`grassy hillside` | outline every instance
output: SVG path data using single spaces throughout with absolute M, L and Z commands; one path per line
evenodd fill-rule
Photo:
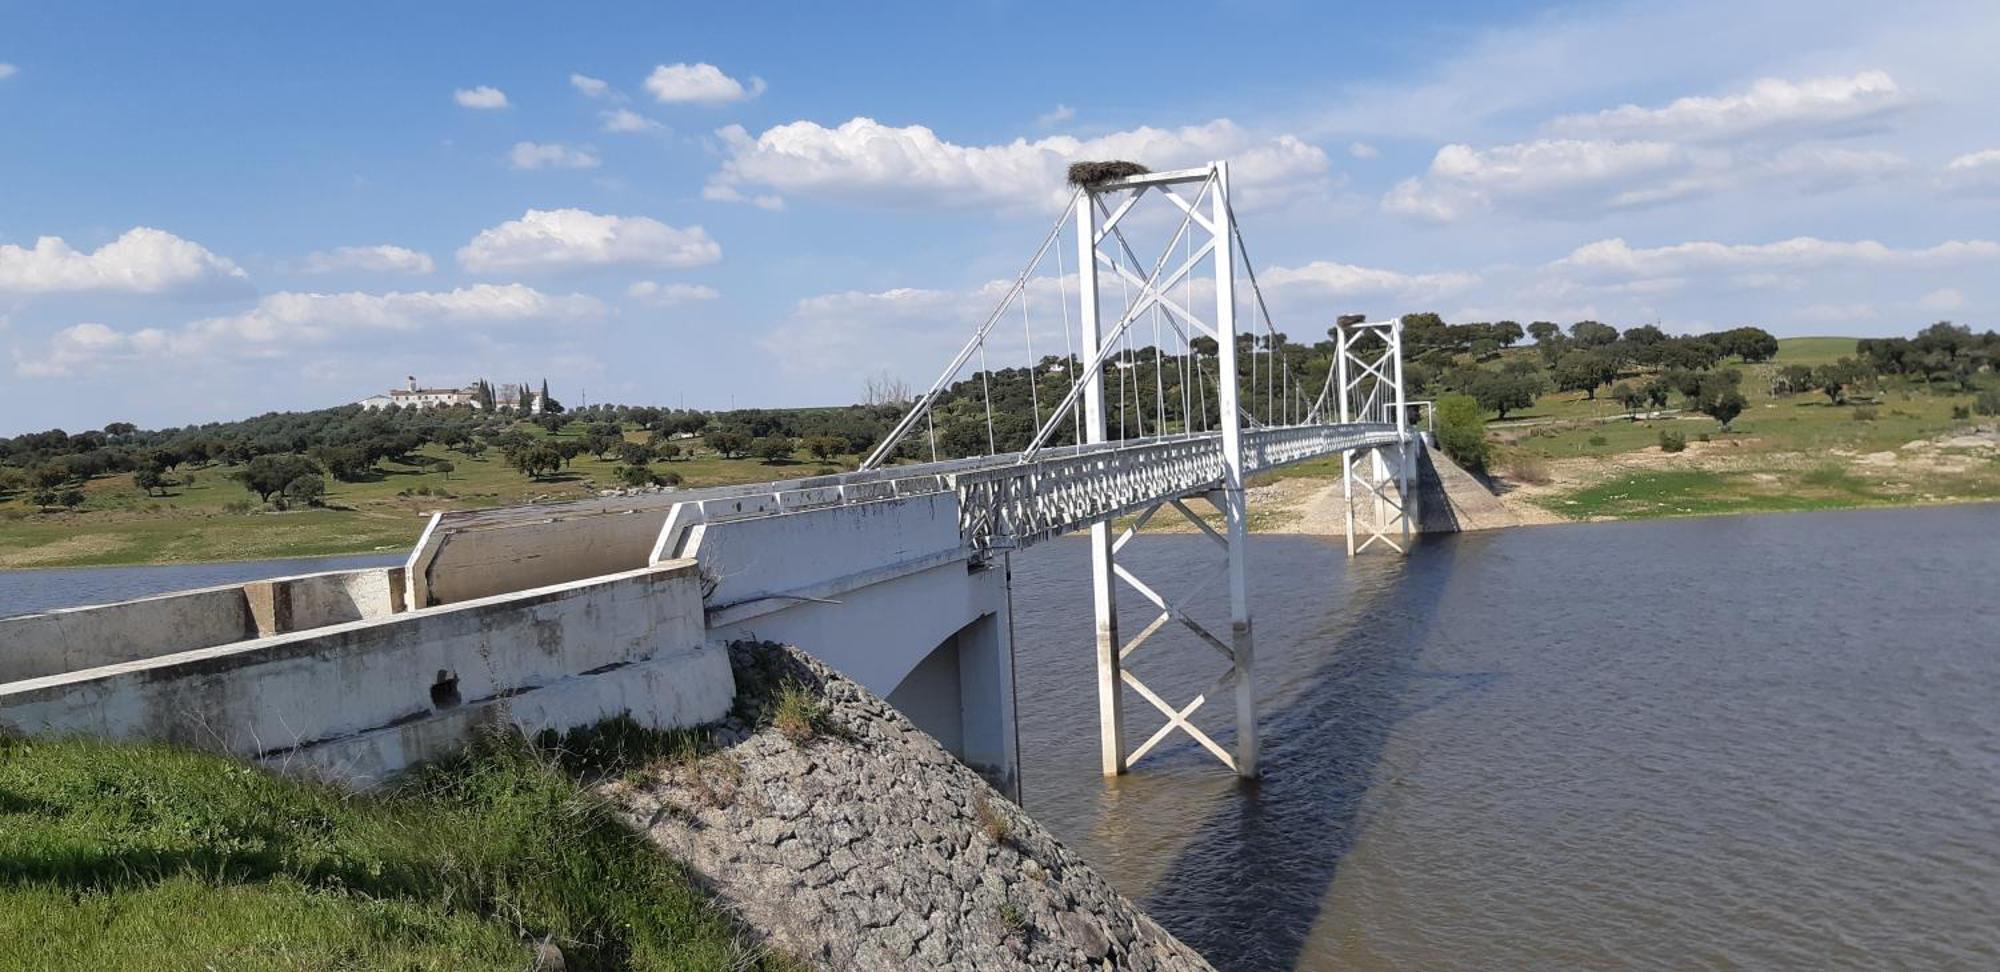
M 1972 406 L 1974 394 L 1925 390 L 1889 380 L 1878 390 L 1859 389 L 1838 406 L 1820 393 L 1772 395 L 1770 374 L 1789 364 L 1823 364 L 1854 353 L 1855 338 L 1794 338 L 1782 340 L 1774 361 L 1742 366 L 1748 408 L 1725 430 L 1708 417 L 1679 410 L 1634 422 L 1601 391 L 1594 402 L 1577 393 L 1546 394 L 1531 407 L 1489 427 L 1499 447 L 1494 466 L 1504 489 L 1558 515 L 1571 518 L 1630 518 L 2000 499 L 2000 449 L 1982 444 L 1952 444 L 1944 440 L 1975 425 L 1953 412 Z M 1660 446 L 1661 432 L 1677 433 L 1689 440 L 1686 452 L 1668 454 Z
M 328 478 L 325 508 L 270 512 L 231 475 L 241 468 L 224 464 L 178 469 L 176 476 L 194 480 L 149 497 L 125 474 L 96 477 L 85 486 L 85 505 L 70 512 L 38 512 L 24 495 L 0 499 L 0 569 L 277 558 L 404 550 L 414 543 L 430 511 L 496 506 L 533 500 L 582 498 L 616 484 L 612 472 L 619 462 L 583 455 L 553 477 L 534 481 L 509 467 L 496 449 L 476 459 L 429 444 L 412 456 L 448 459 L 456 468 L 446 476 L 421 465 L 380 462 L 378 478 L 348 484 Z M 726 485 L 811 474 L 827 467 L 802 455 L 776 464 L 750 459 L 724 459 L 706 451 L 695 457 L 654 463 L 655 471 L 680 474 L 686 486 Z M 578 426 L 568 426 L 556 438 L 582 437 Z M 524 424 L 521 430 L 543 437 L 541 428 Z M 852 468 L 852 459 L 842 459 L 837 468 Z M 626 437 L 641 442 L 645 436 L 633 431 Z
M 358 797 L 279 777 L 218 757 L 159 746 L 73 741 L 0 741 L 0 970 L 326 969 L 519 970 L 529 968 L 538 942 L 559 946 L 569 969 L 718 970 L 773 967 L 739 942 L 740 934 L 673 863 L 620 824 L 546 757 L 523 742 L 488 744 L 456 764 L 434 769 L 389 796 Z

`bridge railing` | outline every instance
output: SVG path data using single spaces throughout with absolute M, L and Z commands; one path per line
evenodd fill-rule
M 1118 517 L 1166 499 L 1218 486 L 1224 478 L 1220 436 L 1210 434 L 960 473 L 953 476 L 960 503 L 961 533 L 968 547 L 977 550 L 1016 548 Z M 1244 433 L 1245 471 L 1260 472 L 1358 447 L 1393 442 L 1400 436 L 1392 424 L 1358 424 L 1343 426 L 1306 426 L 1259 429 Z

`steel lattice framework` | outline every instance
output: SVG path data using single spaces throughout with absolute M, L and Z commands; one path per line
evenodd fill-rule
M 650 554 L 653 562 L 687 553 L 697 526 L 859 504 L 886 504 L 949 493 L 957 500 L 961 548 L 933 556 L 979 561 L 1069 532 L 1090 531 L 1102 771 L 1118 775 L 1178 730 L 1244 777 L 1258 775 L 1254 639 L 1248 595 L 1246 475 L 1329 455 L 1343 456 L 1349 555 L 1376 544 L 1407 550 L 1415 512 L 1412 484 L 1420 438 L 1410 427 L 1403 386 L 1402 320 L 1337 324 L 1335 363 L 1316 402 L 1291 413 L 1291 388 L 1286 386 L 1286 421 L 1298 414 L 1303 424 L 1263 426 L 1240 402 L 1236 272 L 1242 244 L 1230 204 L 1227 162 L 1112 180 L 1080 188 L 1031 261 L 942 374 L 854 473 L 575 504 L 442 514 L 434 518 L 410 563 L 414 589 L 454 534 L 534 522 L 667 510 Z M 1015 299 L 1021 297 L 1042 257 L 1055 252 L 1066 224 L 1074 230 L 1079 353 L 1066 361 L 1076 371 L 1061 402 L 1047 412 L 1022 451 L 906 465 L 891 463 L 901 441 L 930 422 L 930 411 L 976 354 L 983 361 L 987 337 Z M 1111 439 L 1106 426 L 1106 384 L 1122 339 L 1145 314 L 1165 319 L 1191 350 L 1197 337 L 1214 339 L 1216 423 L 1197 433 L 1183 407 L 1180 433 L 1167 434 L 1161 419 L 1148 437 Z M 1185 611 L 1193 590 L 1170 598 L 1119 560 L 1119 554 L 1158 514 L 1171 509 L 1221 550 L 1212 579 L 1227 586 L 1229 631 L 1212 631 Z M 1177 706 L 1150 688 L 1125 665 L 1135 651 L 1178 625 L 1229 666 L 1206 691 Z M 1174 229 L 1156 257 L 1145 261 L 1126 230 L 1148 199 L 1161 202 Z M 1233 753 L 1194 724 L 1193 714 L 1225 690 L 1233 697 L 1236 730 Z M 1129 754 L 1124 746 L 1124 692 L 1129 687 L 1167 720 Z M 1121 638 L 1117 593 L 1120 584 L 1159 611 L 1135 636 Z M 1197 308 L 1192 297 L 1196 279 L 1213 280 L 1213 309 Z M 1220 513 L 1220 529 L 1189 507 L 1195 497 Z M 1250 273 L 1252 304 L 1275 341 L 1268 314 Z M 1106 280 L 1115 283 L 1124 303 L 1105 315 Z M 1078 432 L 1075 444 L 1052 444 L 1065 426 Z M 1373 509 L 1365 525 L 1356 515 L 1363 504 Z M 1113 521 L 1136 517 L 1121 531 Z

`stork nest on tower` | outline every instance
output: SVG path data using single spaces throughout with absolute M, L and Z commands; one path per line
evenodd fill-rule
M 1072 186 L 1086 187 L 1112 180 L 1150 173 L 1150 169 L 1143 165 L 1128 161 L 1085 161 L 1073 163 L 1068 167 L 1067 180 Z

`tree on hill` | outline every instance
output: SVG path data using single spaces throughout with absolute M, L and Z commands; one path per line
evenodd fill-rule
M 1619 382 L 1611 389 L 1611 396 L 1627 411 L 1628 419 L 1636 420 L 1636 413 L 1648 402 L 1648 393 L 1640 388 L 1624 382 Z
M 1748 405 L 1739 390 L 1743 373 L 1733 368 L 1701 374 L 1693 400 L 1695 409 L 1716 419 L 1724 430 L 1728 429 L 1731 423 Z
M 152 495 L 157 491 L 163 494 L 167 485 L 166 477 L 158 468 L 150 467 L 145 467 L 136 471 L 133 475 L 134 484 L 148 495 Z
M 1618 366 L 1608 355 L 1596 350 L 1573 350 L 1562 355 L 1552 372 L 1552 377 L 1558 389 L 1564 391 L 1583 391 L 1589 399 L 1594 399 L 1596 389 L 1617 379 Z
M 1476 374 L 1459 390 L 1472 396 L 1483 410 L 1495 412 L 1497 418 L 1504 419 L 1511 410 L 1531 407 L 1543 386 L 1539 375 L 1478 369 Z
M 769 464 L 791 459 L 794 449 L 794 444 L 790 439 L 780 436 L 769 436 L 756 439 L 749 446 L 749 454 Z
M 1479 403 L 1469 395 L 1454 393 L 1439 397 L 1436 404 L 1438 423 L 1437 437 L 1440 448 L 1454 461 L 1471 471 L 1483 471 L 1488 463 L 1489 449 L 1485 439 L 1485 419 Z
M 541 479 L 552 475 L 563 466 L 562 454 L 550 444 L 542 443 L 512 453 L 509 458 L 510 466 L 532 479 Z
M 1526 329 L 1527 334 L 1538 344 L 1545 343 L 1553 337 L 1560 337 L 1562 332 L 1560 326 L 1551 321 L 1535 321 L 1528 325 Z
M 545 415 L 560 415 L 564 410 L 562 404 L 551 396 L 546 378 L 544 378 L 541 383 L 539 398 L 542 404 L 542 410 Z
M 316 473 L 308 473 L 297 476 L 286 484 L 279 495 L 278 505 L 282 508 L 288 508 L 295 505 L 312 506 L 321 506 L 326 489 L 323 477 Z
M 1813 367 L 1801 364 L 1789 364 L 1778 370 L 1772 380 L 1772 394 L 1795 394 L 1817 389 Z
M 247 489 L 258 494 L 262 502 L 270 502 L 272 497 L 282 492 L 293 480 L 306 476 L 319 476 L 321 468 L 306 456 L 292 454 L 261 455 L 252 459 L 235 476 Z
M 608 434 L 598 431 L 593 431 L 583 438 L 583 447 L 601 460 L 606 459 L 623 444 L 625 440 L 617 434 Z
M 1619 331 L 1614 327 L 1590 319 L 1573 323 L 1569 331 L 1571 339 L 1576 345 L 1586 348 L 1594 348 L 1607 346 L 1617 341 L 1619 337 Z
M 1766 361 L 1775 357 L 1780 350 L 1776 337 L 1761 329 L 1753 326 L 1744 326 L 1725 331 L 1716 336 L 1716 344 L 1723 354 L 1739 356 L 1747 363 Z
M 1863 366 L 1853 358 L 1842 358 L 1832 364 L 1821 366 L 1813 370 L 1813 384 L 1835 405 L 1844 404 L 1847 387 L 1865 377 Z
M 844 453 L 848 444 L 846 440 L 837 436 L 825 435 L 809 436 L 802 441 L 802 446 L 819 461 L 825 462 Z
M 651 447 L 643 443 L 627 441 L 621 441 L 616 450 L 621 461 L 630 466 L 643 466 L 648 464 L 654 459 L 654 452 Z
M 733 429 L 721 429 L 707 433 L 703 439 L 705 446 L 724 458 L 733 458 L 743 454 L 750 446 L 750 437 L 743 432 Z

